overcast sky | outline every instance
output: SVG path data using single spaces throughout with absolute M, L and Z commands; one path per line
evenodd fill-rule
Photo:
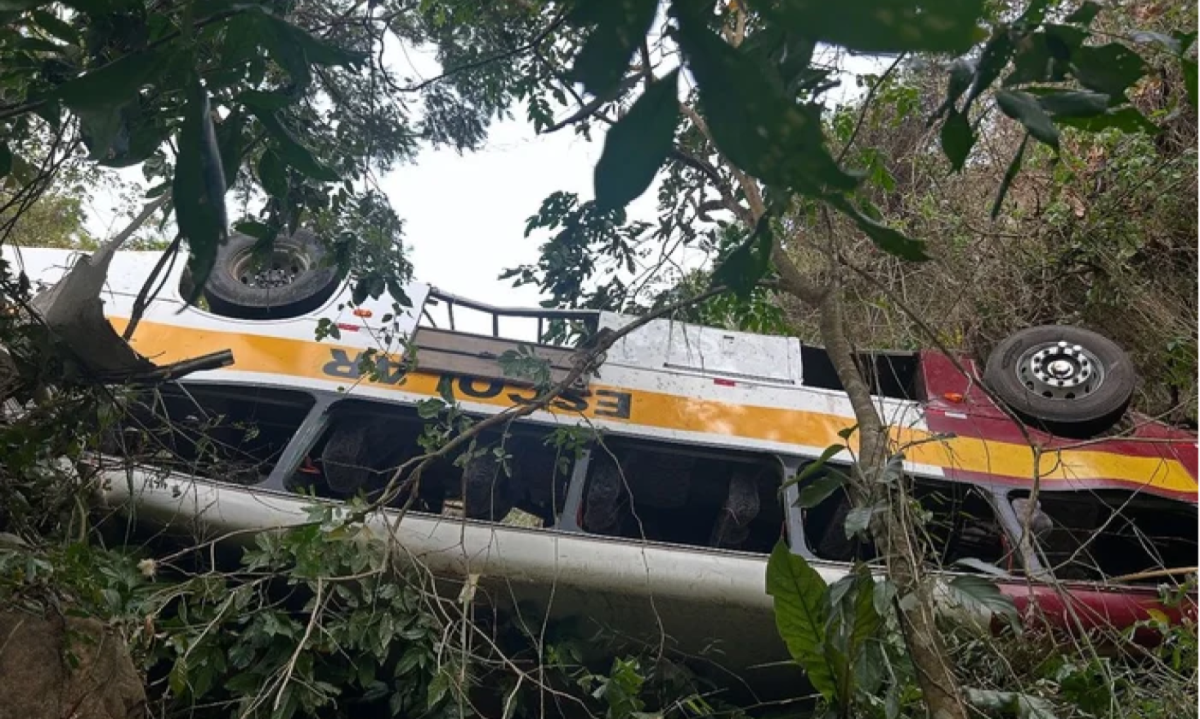
M 592 198 L 592 170 L 603 148 L 603 128 L 595 126 L 590 142 L 575 135 L 571 127 L 540 137 L 526 120 L 523 106 L 512 110 L 516 119 L 493 125 L 484 150 L 460 155 L 452 149 L 424 149 L 413 163 L 401 166 L 381 179 L 379 183 L 406 224 L 405 238 L 415 270 L 415 278 L 448 292 L 499 305 L 536 305 L 540 297 L 535 287 L 514 289 L 510 282 L 497 279 L 503 269 L 536 261 L 544 234 L 524 238 L 525 221 L 538 210 L 544 197 L 558 190 L 578 193 L 583 201 Z M 98 237 L 108 237 L 125 223 L 115 217 L 120 204 L 111 193 L 100 193 L 89 205 L 88 229 Z M 431 56 L 411 50 L 391 53 L 401 75 L 423 78 L 435 75 L 439 67 Z M 629 219 L 655 220 L 654 186 L 628 208 Z M 840 64 L 861 73 L 872 69 L 879 61 L 841 58 Z M 690 267 L 703 262 L 703 256 L 695 252 L 674 259 Z M 141 180 L 140 168 L 130 168 L 120 173 L 127 182 Z M 853 93 L 853 77 L 847 77 L 843 85 Z

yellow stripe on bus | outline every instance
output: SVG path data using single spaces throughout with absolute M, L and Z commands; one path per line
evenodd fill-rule
M 841 441 L 836 432 L 852 423 L 847 417 L 808 411 L 734 404 L 726 402 L 594 384 L 583 416 L 627 421 L 632 424 L 675 431 L 705 433 L 821 448 Z M 326 371 L 335 355 L 352 360 L 363 350 L 329 343 L 184 327 L 142 320 L 132 343 L 137 350 L 160 365 L 230 348 L 235 360 L 232 370 L 334 381 L 340 380 Z M 1039 477 L 1042 482 L 1083 482 L 1105 480 L 1184 493 L 1195 493 L 1199 485 L 1180 461 L 1158 457 L 1144 457 L 1081 449 L 1042 453 Z M 950 469 L 1028 480 L 1034 477 L 1034 453 L 1028 445 L 966 436 L 912 445 L 904 452 L 908 461 Z M 373 383 L 369 386 L 436 397 L 440 376 L 418 372 L 409 374 L 401 384 Z M 500 407 L 513 405 L 510 393 L 530 397 L 529 389 L 505 388 L 497 393 L 482 392 L 459 398 Z M 929 438 L 928 432 L 899 428 L 892 433 L 896 441 L 905 444 Z M 111 324 L 122 331 L 127 321 L 114 317 Z M 341 383 L 349 389 L 356 380 L 343 377 Z M 570 411 L 565 406 L 553 411 Z

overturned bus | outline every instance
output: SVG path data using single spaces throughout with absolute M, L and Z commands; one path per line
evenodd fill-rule
M 781 537 L 831 582 L 874 551 L 848 540 L 843 526 L 850 499 L 838 490 L 812 508 L 796 506 L 803 485 L 850 463 L 851 449 L 838 453 L 799 484 L 785 482 L 822 456 L 856 421 L 826 353 L 789 337 L 763 336 L 661 319 L 650 322 L 614 342 L 598 367 L 548 406 L 482 437 L 468 462 L 447 456 L 428 469 L 395 532 L 406 553 L 451 586 L 469 578 L 497 608 L 528 601 L 552 617 L 582 616 L 693 655 L 708 650 L 751 683 L 795 675 L 776 632 L 764 580 L 767 555 Z M 233 530 L 270 529 L 306 521 L 308 506 L 381 490 L 404 461 L 423 452 L 431 400 L 448 400 L 468 416 L 485 417 L 534 399 L 535 389 L 501 366 L 510 349 L 542 360 L 552 382 L 567 377 L 577 351 L 564 327 L 618 330 L 634 319 L 606 312 L 502 309 L 456 297 L 416 282 L 405 287 L 412 306 L 398 309 L 387 299 L 350 304 L 347 284 L 318 263 L 299 234 L 280 244 L 266 265 L 250 262 L 248 239 L 235 237 L 223 251 L 201 304 L 186 304 L 190 282 L 179 262 L 133 334 L 133 347 L 146 357 L 170 362 L 229 348 L 234 363 L 149 390 L 95 464 L 106 481 L 105 501 L 131 509 L 140 521 L 218 536 Z M 1017 333 L 996 348 L 982 372 L 974 361 L 929 351 L 862 353 L 877 407 L 904 451 L 904 469 L 928 517 L 931 558 L 946 575 L 987 570 L 1026 615 L 1087 627 L 1127 627 L 1154 614 L 1194 614 L 1194 599 L 1180 607 L 1159 604 L 1160 584 L 1182 583 L 1197 570 L 1197 442 L 1194 434 L 1125 412 L 1135 381 L 1125 354 L 1103 337 L 1073 327 L 1039 327 Z M 120 252 L 114 257 L 103 299 L 110 323 L 122 329 L 158 253 Z M 73 261 L 68 251 L 24 249 L 8 258 L 36 284 L 53 285 Z M 1037 492 L 1032 551 L 1022 551 L 1024 503 Z

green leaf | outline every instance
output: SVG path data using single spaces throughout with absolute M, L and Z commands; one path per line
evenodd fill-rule
M 1030 134 L 1026 132 L 1018 149 L 1008 167 L 999 188 L 991 210 L 990 216 L 993 221 L 997 218 L 1006 196 L 1020 169 Z
M 979 708 L 994 712 L 1004 712 L 1014 714 L 1020 719 L 1057 719 L 1052 706 L 1044 699 L 1017 692 L 979 689 L 967 686 L 964 690 L 964 696 L 969 703 Z
M 1007 28 L 999 27 L 985 45 L 981 53 L 979 61 L 976 65 L 975 78 L 962 110 L 963 114 L 969 114 L 970 107 L 978 96 L 990 87 L 1007 65 L 1015 49 Z
M 1125 91 L 1143 77 L 1146 72 L 1146 66 L 1142 58 L 1121 43 L 1110 43 L 1102 46 L 1087 46 L 1079 48 L 1072 56 L 1072 72 L 1082 85 L 1090 89 L 1110 95 L 1115 100 L 1124 97 Z
M 166 66 L 162 61 L 162 53 L 169 45 L 159 49 L 139 51 L 126 55 L 107 65 L 90 71 L 61 85 L 51 96 L 60 100 L 74 112 L 86 110 L 109 110 L 117 108 L 133 99 L 141 87 L 151 83 Z
M 866 52 L 966 52 L 981 39 L 978 23 L 983 14 L 984 4 L 981 0 L 845 0 L 839 3 L 832 3 L 822 0 L 783 0 L 776 5 L 756 2 L 766 9 L 775 7 L 781 21 L 820 41 Z
M 1079 7 L 1065 18 L 1065 22 L 1086 26 L 1090 24 L 1100 12 L 1101 8 L 1099 5 L 1091 0 L 1086 0 Z
M 1038 32 L 1023 39 L 1013 60 L 1013 70 L 1003 79 L 1002 86 L 1009 87 L 1040 82 L 1062 82 L 1066 77 L 1071 49 L 1050 33 Z
M 269 195 L 276 198 L 282 198 L 286 196 L 288 191 L 288 182 L 285 169 L 277 154 L 272 150 L 266 150 L 260 157 L 257 168 L 258 175 L 260 182 Z
M 7 143 L 0 143 L 0 179 L 7 177 L 12 170 L 13 162 L 13 155 Z
M 1068 126 L 1088 132 L 1097 132 L 1105 129 L 1114 128 L 1126 132 L 1142 132 L 1150 134 L 1157 134 L 1162 130 L 1148 119 L 1139 111 L 1130 105 L 1119 109 L 1108 109 L 1102 114 L 1089 117 L 1054 117 L 1056 124 Z
M 450 685 L 449 678 L 445 671 L 440 671 L 429 683 L 427 689 L 427 694 L 426 709 L 429 710 L 433 709 L 439 705 L 445 697 L 448 692 Z
M 1103 114 L 1107 111 L 1110 100 L 1109 96 L 1104 94 L 1084 91 L 1063 91 L 1037 95 L 1037 101 L 1046 112 L 1053 116 L 1056 121 L 1061 118 L 1073 118 L 1090 117 Z
M 736 247 L 714 270 L 711 277 L 712 286 L 724 286 L 741 299 L 748 299 L 759 281 L 769 271 L 774 238 L 770 225 L 771 216 L 768 212 L 760 220 L 753 234 Z
M 1006 90 L 1001 90 L 996 93 L 996 101 L 1001 110 L 1008 116 L 1019 121 L 1033 137 L 1057 150 L 1059 149 L 1059 133 L 1051 119 L 1042 108 L 1035 97 L 1025 92 Z
M 572 16 L 577 23 L 591 24 L 595 26 L 588 36 L 569 73 L 570 78 L 583 84 L 585 90 L 595 96 L 608 96 L 616 90 L 629 66 L 631 57 L 648 32 L 658 5 L 657 0 L 580 0 Z
M 1007 578 L 1011 576 L 1008 572 L 995 565 L 973 557 L 962 557 L 952 562 L 956 566 L 961 566 L 993 576 Z
M 240 110 L 235 110 L 220 123 L 216 129 L 217 142 L 219 147 L 221 163 L 224 170 L 224 181 L 227 188 L 233 185 L 236 180 L 238 172 L 241 167 L 245 148 L 242 130 L 245 124 L 245 118 Z
M 847 538 L 850 539 L 856 536 L 868 534 L 870 523 L 874 515 L 884 509 L 882 505 L 875 505 L 867 507 L 854 507 L 847 514 L 845 519 L 844 530 Z
M 269 133 L 282 160 L 299 172 L 314 179 L 331 182 L 336 182 L 340 178 L 334 171 L 317 160 L 310 151 L 297 141 L 272 112 L 251 108 L 254 115 L 263 125 Z
M 875 583 L 872 592 L 872 602 L 876 613 L 882 617 L 887 616 L 891 610 L 892 604 L 897 592 L 895 584 L 885 577 Z
M 172 198 L 180 233 L 187 239 L 189 251 L 189 267 L 195 284 L 193 294 L 187 301 L 194 301 L 202 291 L 214 263 L 218 246 L 227 234 L 224 199 L 224 176 L 212 123 L 208 96 L 196 78 L 192 78 L 187 87 L 187 102 L 184 108 L 184 118 L 179 138 L 179 154 L 172 186 Z
M 951 163 L 952 172 L 957 172 L 961 170 L 976 140 L 968 119 L 966 115 L 956 110 L 951 110 L 942 126 L 940 135 L 941 145 L 944 153 Z
M 182 697 L 186 696 L 188 690 L 187 673 L 187 668 L 184 658 L 180 657 L 174 663 L 168 677 L 168 682 L 171 692 L 177 697 Z
M 949 72 L 946 98 L 933 115 L 931 121 L 940 117 L 949 110 L 953 110 L 958 100 L 970 86 L 975 73 L 975 65 L 970 61 L 960 57 L 952 63 Z
M 826 584 L 820 574 L 801 557 L 791 552 L 785 542 L 781 540 L 775 545 L 768 562 L 766 580 L 767 592 L 774 600 L 774 610 L 777 628 L 791 655 L 805 670 L 811 684 L 829 700 L 833 697 L 835 689 L 832 667 L 828 664 L 823 649 L 827 611 L 825 598 Z
M 995 583 L 981 576 L 971 575 L 956 576 L 948 585 L 951 595 L 967 610 L 984 611 L 1005 618 L 1016 632 L 1020 630 L 1020 617 L 1012 598 L 1002 593 Z
M 841 197 L 833 197 L 828 200 L 838 209 L 848 216 L 882 251 L 905 260 L 917 262 L 931 259 L 925 252 L 925 245 L 923 241 L 910 238 L 897 230 L 882 224 L 870 217 Z
M 811 104 L 797 105 L 771 82 L 765 68 L 751 57 L 738 51 L 709 31 L 703 18 L 695 15 L 690 5 L 673 4 L 672 9 L 679 22 L 679 40 L 691 70 L 699 85 L 699 98 L 712 135 L 718 148 L 733 164 L 770 185 L 789 187 L 805 194 L 821 195 L 830 190 L 850 191 L 856 187 L 857 180 L 840 169 L 827 149 L 818 106 Z
M 31 14 L 37 25 L 50 34 L 70 44 L 76 44 L 80 38 L 80 33 L 74 27 L 51 12 L 36 10 Z
M 800 490 L 795 506 L 802 508 L 811 508 L 817 506 L 835 492 L 845 486 L 848 480 L 847 476 L 840 471 L 833 469 L 815 479 Z M 814 465 L 810 464 L 805 468 L 805 472 Z M 801 479 L 798 475 L 797 480 Z
M 12 49 L 30 52 L 39 52 L 60 53 L 63 49 L 63 47 L 46 39 L 34 37 L 21 37 L 9 45 Z
M 309 63 L 325 66 L 355 65 L 364 61 L 367 57 L 366 53 L 350 50 L 316 37 L 306 30 L 279 17 L 268 14 L 256 15 L 264 28 L 284 42 L 292 44 L 301 50 Z
M 680 111 L 677 93 L 678 69 L 661 80 L 652 84 L 633 105 L 627 114 L 608 130 L 602 154 L 595 168 L 595 206 L 603 211 L 622 208 L 645 192 L 671 149 Z
M 835 455 L 846 449 L 845 445 L 835 443 L 825 448 L 820 456 L 816 459 L 807 463 L 803 469 L 794 477 L 784 482 L 782 486 L 784 487 L 803 482 L 815 473 L 824 468 L 829 459 Z M 803 506 L 816 506 L 814 505 L 800 505 Z

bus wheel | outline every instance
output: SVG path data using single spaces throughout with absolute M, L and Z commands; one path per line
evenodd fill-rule
M 254 255 L 255 238 L 234 232 L 219 250 L 204 293 L 210 309 L 216 314 L 243 319 L 264 319 L 294 317 L 317 309 L 331 297 L 339 285 L 338 269 L 322 264 L 326 254 L 321 244 L 311 232 L 299 230 L 291 236 L 281 235 L 276 239 L 270 256 L 259 261 Z
M 1023 330 L 1008 337 L 995 348 L 986 362 L 984 380 L 988 387 L 1017 414 L 1034 425 L 1056 434 L 1071 437 L 1089 437 L 1109 429 L 1122 417 L 1130 401 L 1137 382 L 1137 375 L 1127 354 L 1112 341 L 1094 332 L 1072 326 L 1040 326 Z

